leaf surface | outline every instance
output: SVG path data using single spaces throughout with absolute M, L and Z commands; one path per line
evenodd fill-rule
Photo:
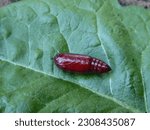
M 74 0 L 73 1 L 67 0 L 63 1 L 59 0 L 25 0 L 0 9 L 0 55 L 1 65 L 0 72 L 2 73 L 0 79 L 0 90 L 1 88 L 0 106 L 2 112 L 150 112 L 150 90 L 148 77 L 149 77 L 148 71 L 150 67 L 149 52 L 149 48 L 150 44 L 149 39 L 149 11 L 139 7 L 132 7 L 122 8 L 117 2 L 117 0 L 86 1 Z M 65 72 L 57 68 L 53 61 L 53 57 L 59 52 L 66 52 L 89 55 L 101 59 L 110 65 L 113 70 L 109 73 L 98 75 L 84 75 Z M 105 101 L 109 102 L 107 105 Z

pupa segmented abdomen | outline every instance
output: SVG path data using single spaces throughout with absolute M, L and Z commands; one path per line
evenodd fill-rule
M 54 61 L 57 66 L 61 69 L 65 71 L 75 72 L 82 73 L 105 73 L 111 70 L 111 68 L 104 62 L 96 58 L 91 57 L 86 55 L 77 54 L 67 53 L 59 53 L 61 54 L 57 54 L 54 58 Z
M 108 66 L 110 65 L 108 65 L 104 62 L 96 58 L 92 58 L 91 56 L 91 63 L 90 70 L 95 73 L 104 73 L 109 71 L 112 69 Z

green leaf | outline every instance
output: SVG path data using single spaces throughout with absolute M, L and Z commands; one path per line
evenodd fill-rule
M 149 11 L 139 7 L 130 7 L 124 8 L 120 6 L 116 0 L 87 1 L 75 0 L 72 1 L 68 0 L 63 1 L 59 0 L 24 0 L 26 1 L 17 2 L 6 7 L 0 9 L 0 73 L 0 108 L 1 112 L 150 112 L 150 90 L 148 77 L 149 77 L 148 71 L 150 68 L 149 51 L 150 47 L 149 36 Z M 86 54 L 103 60 L 111 66 L 112 71 L 109 73 L 98 75 L 92 75 L 77 74 L 65 72 L 57 68 L 53 61 L 53 57 L 59 52 L 66 52 L 82 54 Z
M 112 102 L 112 101 L 99 96 L 96 94 L 91 92 L 86 89 L 84 89 L 79 86 L 75 84 L 71 83 L 58 79 L 47 76 L 31 70 L 24 69 L 24 68 L 9 64 L 6 62 L 1 61 L 0 64 L 0 69 L 2 70 L 2 74 L 0 78 L 0 82 L 2 86 L 6 86 L 2 88 L 0 88 L 0 111 L 3 112 L 106 112 L 104 111 L 111 112 L 130 112 L 130 110 L 124 108 L 116 103 Z

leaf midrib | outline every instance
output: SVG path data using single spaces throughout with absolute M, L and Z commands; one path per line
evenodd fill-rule
M 77 84 L 76 82 L 71 82 L 67 80 L 63 79 L 61 79 L 61 80 L 76 84 L 76 85 L 80 86 L 85 89 L 86 89 L 91 92 L 99 96 L 107 99 L 112 101 L 113 102 L 118 104 L 124 108 L 125 108 L 133 112 L 141 112 L 139 110 L 127 105 L 128 104 L 125 104 L 121 102 L 120 101 L 115 99 L 115 98 L 102 94 L 98 93 L 97 92 L 92 90 L 93 89 L 88 89 L 88 88 L 81 84 Z M 23 67 L 23 68 L 31 70 L 38 73 L 45 74 L 43 75 L 48 76 L 58 79 L 60 79 L 54 75 L 51 75 L 42 71 L 29 67 L 25 66 L 22 65 L 11 61 L 3 58 L 1 56 L 0 59 L 1 60 L 8 63 L 16 66 Z

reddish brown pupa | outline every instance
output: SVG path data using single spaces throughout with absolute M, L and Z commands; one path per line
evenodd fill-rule
M 110 66 L 108 65 L 104 62 L 96 58 L 91 57 L 86 55 L 75 54 L 67 53 L 59 53 L 61 54 L 57 54 L 54 58 L 54 61 L 57 66 L 61 69 L 66 71 L 82 73 L 103 73 L 107 72 L 111 70 Z

